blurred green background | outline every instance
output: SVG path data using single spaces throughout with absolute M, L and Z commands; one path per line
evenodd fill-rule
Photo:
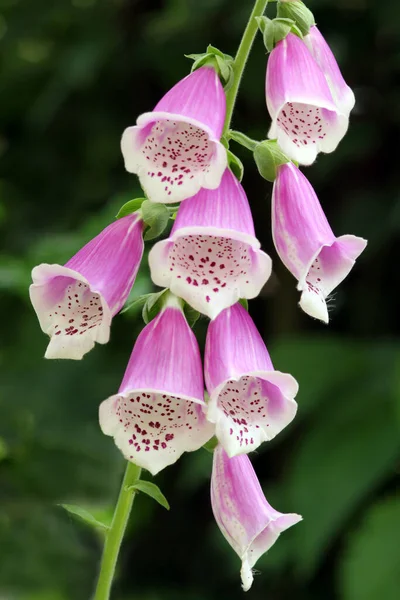
M 143 324 L 138 314 L 127 313 L 114 320 L 111 342 L 92 351 L 82 362 L 44 361 L 45 340 L 27 296 L 31 267 L 40 262 L 63 262 L 113 218 L 121 204 L 139 193 L 136 178 L 124 171 L 118 140 L 124 128 L 156 104 L 161 95 L 191 68 L 184 54 L 203 51 L 209 42 L 233 55 L 253 3 L 249 0 L 0 0 L 1 76 L 0 127 L 1 328 L 0 379 L 0 600 L 88 600 L 92 594 L 101 551 L 101 536 L 58 507 L 57 503 L 77 503 L 101 519 L 110 518 L 124 465 L 110 438 L 101 435 L 97 420 L 98 403 L 117 390 L 135 338 Z M 274 261 L 274 275 L 261 296 L 250 303 L 250 310 L 269 348 L 276 368 L 293 373 L 300 383 L 299 412 L 295 422 L 275 440 L 253 455 L 253 462 L 270 503 L 279 510 L 302 513 L 305 521 L 285 533 L 256 567 L 261 571 L 247 597 L 257 600 L 395 600 L 400 588 L 400 507 L 396 497 L 396 479 L 399 471 L 400 381 L 398 286 L 400 207 L 398 156 L 394 145 L 400 134 L 400 3 L 396 0 L 309 0 L 318 23 L 336 53 L 346 79 L 355 90 L 357 101 L 348 134 L 333 155 L 322 156 L 306 171 L 337 234 L 353 233 L 368 238 L 370 243 L 351 274 L 334 295 L 329 328 L 301 313 L 294 280 L 279 262 L 272 244 L 269 218 L 271 186 L 260 178 L 246 151 L 231 144 L 246 166 L 244 182 L 254 213 L 257 234 Z M 169 513 L 146 497 L 138 498 L 121 555 L 113 598 L 117 600 L 232 600 L 242 598 L 239 579 L 239 561 L 214 524 L 209 501 L 210 454 L 203 450 L 185 457 L 156 478 L 172 506 Z M 233 126 L 261 139 L 267 133 L 269 121 L 264 101 L 265 51 L 258 37 L 244 78 Z M 134 297 L 152 290 L 145 260 L 132 293 Z M 207 319 L 202 318 L 194 328 L 203 344 Z

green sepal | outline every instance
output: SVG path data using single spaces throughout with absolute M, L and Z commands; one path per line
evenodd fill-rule
M 131 310 L 137 310 L 142 309 L 148 298 L 154 294 L 150 293 L 148 294 L 142 295 L 137 298 L 124 307 L 120 312 L 120 314 L 122 314 Z
M 244 171 L 244 167 L 243 164 L 240 159 L 229 150 L 227 150 L 228 165 L 230 169 L 237 179 L 241 182 L 243 178 Z
M 300 30 L 293 19 L 285 18 L 276 18 L 272 20 L 264 16 L 256 18 L 259 28 L 263 35 L 264 44 L 269 53 L 271 52 L 277 43 L 283 39 L 291 32 L 301 38 L 303 37 Z
M 105 531 L 109 530 L 109 526 L 99 521 L 90 513 L 86 510 L 76 505 L 66 504 L 59 504 L 58 506 L 62 507 L 65 510 L 70 514 L 92 527 Z
M 218 49 L 211 45 L 208 45 L 206 52 L 201 54 L 194 54 L 184 55 L 188 58 L 194 61 L 191 71 L 193 71 L 203 66 L 210 66 L 214 68 L 219 76 L 226 92 L 230 88 L 233 82 L 234 75 L 233 70 L 233 64 L 234 60 L 232 56 L 225 54 Z
M 148 481 L 139 480 L 133 484 L 126 487 L 127 491 L 137 492 L 141 492 L 147 495 L 153 499 L 157 502 L 163 507 L 167 510 L 170 510 L 170 506 L 166 498 L 161 491 L 157 485 L 153 483 Z
M 200 312 L 195 309 L 185 302 L 184 307 L 184 314 L 187 321 L 190 327 L 193 328 L 196 323 L 200 317 Z
M 218 444 L 218 440 L 216 436 L 214 436 L 207 442 L 202 447 L 202 448 L 211 453 L 213 453 L 215 449 Z
M 164 295 L 169 291 L 167 287 L 159 292 L 155 293 L 149 294 L 144 304 L 142 311 L 142 317 L 145 323 L 147 324 L 154 319 L 157 315 L 163 308 L 165 299 Z
M 144 240 L 147 241 L 154 239 L 163 233 L 168 224 L 170 214 L 167 207 L 163 204 L 150 202 L 149 200 L 145 200 L 141 206 L 142 217 L 144 222 L 148 227 L 144 236 Z
M 277 168 L 283 164 L 290 162 L 290 160 L 282 151 L 278 145 L 276 140 L 267 140 L 269 141 L 260 142 L 255 148 L 253 156 L 259 172 L 263 178 L 271 182 L 275 181 L 277 173 Z
M 246 309 L 247 312 L 248 310 L 248 300 L 245 298 L 240 298 L 238 302 Z
M 126 216 L 135 212 L 140 209 L 143 203 L 146 199 L 147 198 L 137 198 L 132 200 L 131 200 L 124 204 L 120 209 L 116 216 L 116 219 L 118 219 Z
M 304 36 L 308 34 L 311 27 L 315 25 L 315 20 L 312 12 L 308 9 L 304 3 L 298 0 L 293 1 L 279 2 L 277 6 L 277 17 L 290 19 L 294 21 L 298 28 Z

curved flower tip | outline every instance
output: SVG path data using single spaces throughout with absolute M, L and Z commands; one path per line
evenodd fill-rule
M 312 26 L 308 35 L 304 37 L 304 41 L 317 63 L 320 67 L 324 74 L 335 102 L 340 112 L 344 114 L 349 114 L 355 105 L 355 97 L 353 91 L 346 83 L 342 75 L 336 60 L 328 44 L 316 26 Z
M 249 204 L 243 189 L 228 168 L 224 174 L 219 188 L 215 190 L 202 189 L 199 193 L 183 202 L 180 208 L 169 238 L 156 244 L 149 253 L 149 261 L 152 280 L 157 285 L 170 288 L 172 292 L 181 297 L 196 309 L 212 318 L 216 317 L 223 309 L 233 304 L 240 298 L 255 298 L 271 274 L 271 258 L 260 250 L 260 245 L 255 235 Z
M 44 264 L 35 267 L 32 272 L 33 283 L 30 287 L 30 298 L 38 317 L 41 328 L 51 338 L 45 354 L 45 358 L 60 358 L 81 359 L 96 343 L 108 343 L 112 318 L 121 308 L 125 302 L 136 277 L 143 252 L 143 223 L 135 213 L 118 220 L 111 224 L 79 251 L 65 266 Z
M 328 323 L 329 319 L 326 299 L 331 293 L 347 276 L 367 244 L 365 239 L 352 235 L 346 235 L 336 238 L 328 222 L 313 188 L 306 178 L 296 166 L 288 163 L 279 167 L 277 178 L 274 184 L 272 199 L 272 230 L 275 247 L 282 261 L 288 269 L 298 280 L 298 290 L 302 292 L 300 306 L 309 315 Z
M 283 514 L 272 508 L 265 498 L 259 482 L 249 459 L 246 455 L 229 458 L 221 446 L 217 446 L 214 452 L 211 486 L 211 503 L 216 522 L 225 538 L 242 561 L 241 574 L 243 591 L 248 591 L 252 585 L 253 577 L 252 569 L 260 557 L 271 548 L 283 531 L 302 520 L 301 516 L 297 514 Z
M 312 164 L 319 152 L 329 153 L 335 150 L 348 129 L 348 113 L 343 114 L 336 104 L 324 74 L 304 42 L 294 34 L 289 34 L 285 39 L 278 43 L 271 53 L 268 61 L 266 79 L 266 95 L 267 105 L 272 121 L 268 137 L 272 139 L 276 138 L 283 151 L 292 159 L 304 165 Z
M 127 128 L 122 135 L 121 148 L 127 170 L 138 175 L 141 183 L 151 201 L 169 203 L 179 202 L 195 194 L 201 188 L 213 189 L 217 188 L 227 164 L 226 150 L 219 141 L 221 136 L 225 117 L 226 105 L 225 94 L 218 76 L 213 68 L 202 67 L 185 78 L 173 87 L 156 106 L 153 112 L 143 114 L 138 118 L 136 126 Z
M 297 404 L 294 399 L 298 390 L 298 384 L 291 375 L 275 371 L 264 343 L 248 312 L 238 303 L 222 312 L 210 323 L 207 334 L 205 353 L 205 380 L 210 399 L 207 412 L 208 420 L 216 424 L 216 436 L 229 457 L 254 451 L 261 443 L 272 439 L 294 419 L 297 411 Z
M 148 470 L 154 475 L 167 466 L 175 463 L 184 452 L 197 450 L 213 436 L 214 430 L 212 425 L 206 421 L 203 394 L 203 380 L 200 353 L 195 337 L 187 323 L 181 310 L 175 306 L 168 306 L 143 329 L 136 342 L 118 394 L 110 397 L 101 404 L 99 414 L 101 428 L 104 434 L 113 436 L 116 445 L 127 459 Z

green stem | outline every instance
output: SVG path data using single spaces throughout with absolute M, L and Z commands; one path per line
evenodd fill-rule
M 245 147 L 249 150 L 253 152 L 258 144 L 261 142 L 253 139 L 239 131 L 229 130 L 227 134 L 228 139 L 232 139 L 236 142 Z
M 104 546 L 99 576 L 95 593 L 94 600 L 108 600 L 109 598 L 120 548 L 123 538 L 129 517 L 135 495 L 135 493 L 127 488 L 134 483 L 140 478 L 141 468 L 128 461 L 115 510 L 112 522 L 107 534 Z
M 258 28 L 256 17 L 262 16 L 268 3 L 268 0 L 256 0 L 248 22 L 244 32 L 237 52 L 234 60 L 233 69 L 234 76 L 232 85 L 226 95 L 226 116 L 223 135 L 227 133 L 229 129 L 234 109 L 236 99 L 244 69 L 251 50 L 252 45 L 256 35 Z

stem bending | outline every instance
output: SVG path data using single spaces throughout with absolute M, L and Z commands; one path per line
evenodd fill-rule
M 128 462 L 115 509 L 112 523 L 106 537 L 101 563 L 100 572 L 95 595 L 93 600 L 108 600 L 109 598 L 120 548 L 123 538 L 129 517 L 135 495 L 135 491 L 126 489 L 140 478 L 141 468 L 132 463 Z

